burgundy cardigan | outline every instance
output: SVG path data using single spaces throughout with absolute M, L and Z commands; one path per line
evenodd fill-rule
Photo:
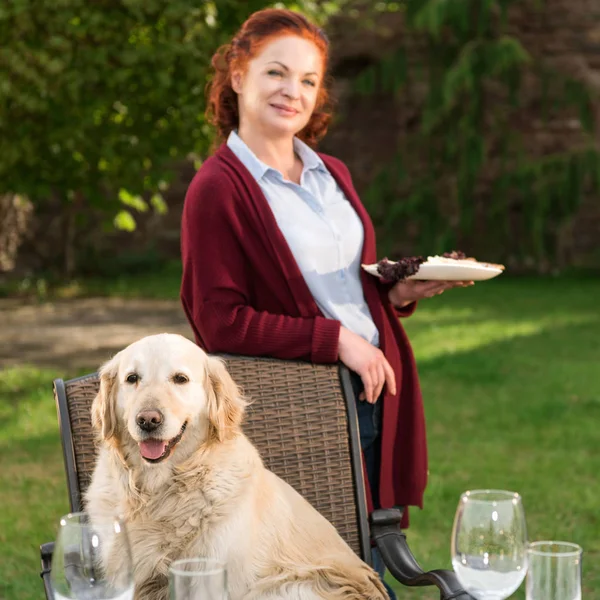
M 183 209 L 181 242 L 183 269 L 181 300 L 199 346 L 207 351 L 306 360 L 316 363 L 335 363 L 338 359 L 339 321 L 325 318 L 312 297 L 290 249 L 258 184 L 232 151 L 224 144 L 202 166 L 190 184 Z M 424 415 L 417 371 L 411 346 L 397 316 L 407 316 L 413 312 L 414 305 L 397 311 L 388 300 L 389 287 L 363 271 L 361 277 L 365 298 L 380 335 L 380 346 L 396 375 L 397 394 L 384 393 L 383 411 L 380 501 L 383 508 L 412 505 L 421 506 L 427 479 L 427 454 Z M 347 167 L 339 160 L 321 153 L 321 158 L 356 211 L 364 225 L 364 242 L 361 263 L 375 263 L 377 259 L 373 225 L 354 188 Z M 370 493 L 367 488 L 368 508 L 372 509 Z

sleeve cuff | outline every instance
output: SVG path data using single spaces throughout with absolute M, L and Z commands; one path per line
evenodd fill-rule
M 393 306 L 398 317 L 403 318 L 411 316 L 415 311 L 418 303 L 415 301 L 401 308 Z
M 389 292 L 393 286 L 393 284 L 379 281 L 378 283 L 382 296 L 381 296 L 384 303 L 385 301 L 390 302 L 397 316 L 401 318 L 405 318 L 411 316 L 415 311 L 418 303 L 416 301 L 409 304 L 401 308 L 397 307 L 391 303 L 388 296 Z
M 337 362 L 338 358 L 339 334 L 341 325 L 339 321 L 318 316 L 315 319 L 313 331 L 311 351 L 311 361 L 318 364 L 331 364 Z

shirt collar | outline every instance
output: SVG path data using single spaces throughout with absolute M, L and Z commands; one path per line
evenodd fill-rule
M 227 145 L 241 161 L 251 174 L 256 181 L 259 181 L 267 171 L 271 168 L 258 158 L 239 136 L 236 131 L 232 130 L 227 139 Z
M 259 181 L 265 174 L 269 170 L 276 172 L 278 171 L 269 166 L 259 159 L 254 153 L 240 137 L 235 130 L 232 130 L 227 139 L 227 145 L 241 161 L 251 174 L 256 181 Z M 326 171 L 326 168 L 322 160 L 315 151 L 297 137 L 293 137 L 294 150 L 303 162 L 304 167 L 304 171 L 313 170 L 319 170 Z
M 294 149 L 304 164 L 304 170 L 326 170 L 325 166 L 322 160 L 315 151 L 311 149 L 308 145 L 295 136 L 293 141 L 294 145 Z

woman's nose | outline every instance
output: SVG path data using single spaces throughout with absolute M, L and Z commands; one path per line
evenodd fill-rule
M 292 99 L 295 99 L 299 97 L 299 83 L 293 80 L 289 80 L 285 82 L 283 90 L 284 95 Z

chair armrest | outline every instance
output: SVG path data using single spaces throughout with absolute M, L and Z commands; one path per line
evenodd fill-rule
M 403 510 L 396 508 L 392 509 L 377 509 L 371 515 L 371 536 L 376 543 L 385 564 L 392 575 L 402 584 L 408 586 L 435 586 L 440 590 L 441 600 L 474 600 L 471 596 L 463 589 L 453 571 L 440 569 L 424 572 L 409 549 L 405 534 L 399 529 Z
M 54 542 L 42 544 L 40 547 L 41 563 L 41 571 L 40 576 L 42 577 L 47 600 L 54 600 L 54 595 L 50 583 L 50 576 L 53 552 L 54 550 Z

